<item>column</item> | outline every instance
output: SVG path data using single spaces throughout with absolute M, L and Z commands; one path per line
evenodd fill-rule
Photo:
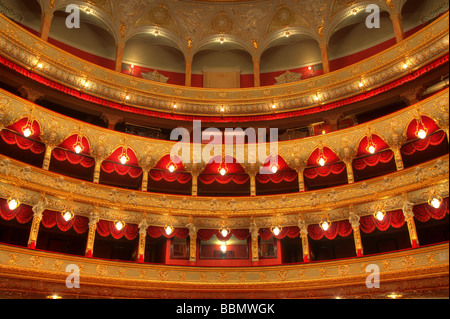
M 144 220 L 143 219 L 139 225 L 139 240 L 138 247 L 137 260 L 139 263 L 143 263 L 144 261 L 145 250 L 146 238 L 147 231 L 148 225 L 146 221 Z
M 253 57 L 253 61 L 254 77 L 254 85 L 255 87 L 259 87 L 261 86 L 260 81 L 260 58 L 258 57 Z
M 103 159 L 101 158 L 95 158 L 95 165 L 94 172 L 93 183 L 99 183 L 100 172 L 101 170 L 101 165 L 103 161 Z
M 352 227 L 353 231 L 355 246 L 357 256 L 359 257 L 363 255 L 363 250 L 360 231 L 360 217 L 353 212 L 353 208 L 351 206 L 349 216 L 349 221 Z
M 125 120 L 124 119 L 123 117 L 110 114 L 105 114 L 105 113 L 101 115 L 101 119 L 104 120 L 107 124 L 108 125 L 108 129 L 113 130 L 115 129 L 116 124 L 121 122 Z
M 53 17 L 53 11 L 48 10 L 48 11 L 43 12 L 42 16 L 41 17 L 40 38 L 45 41 L 49 40 L 48 39 L 49 34 L 52 21 Z
M 413 208 L 414 204 L 408 201 L 406 197 L 406 193 L 402 196 L 404 197 L 403 212 L 408 229 L 411 244 L 413 248 L 415 248 L 419 246 L 419 244 L 414 218 Z
M 256 173 L 252 173 L 250 176 L 249 174 L 250 178 L 250 196 L 256 196 Z
M 319 44 L 321 52 L 321 55 L 323 67 L 323 73 L 325 74 L 330 72 L 329 61 L 328 50 L 328 46 L 326 43 L 323 43 Z
M 47 199 L 43 196 L 42 196 L 39 201 L 36 205 L 32 207 L 33 214 L 33 218 L 28 241 L 27 247 L 32 249 L 36 249 L 37 238 L 41 221 L 42 219 L 43 212 L 44 212 L 48 203 Z
M 251 236 L 251 254 L 252 262 L 258 262 L 259 260 L 259 229 L 256 224 L 252 216 L 251 219 L 251 224 L 249 229 Z
M 197 172 L 193 172 L 191 173 L 192 177 L 192 190 L 191 195 L 193 196 L 197 196 L 198 194 L 198 179 L 199 173 Z
M 42 169 L 47 170 L 49 170 L 50 163 L 53 149 L 55 147 L 47 143 L 46 150 L 43 162 Z
M 90 215 L 89 222 L 89 226 L 88 237 L 86 245 L 85 254 L 86 257 L 92 257 L 93 255 L 94 244 L 97 226 L 99 219 L 98 209 L 99 208 L 95 207 L 93 212 Z
M 310 253 L 308 235 L 307 225 L 306 222 L 304 220 L 300 219 L 298 225 L 298 226 L 300 230 L 300 234 L 302 242 L 303 258 L 303 260 L 306 264 L 306 262 L 310 262 Z
M 394 13 L 390 15 L 390 17 L 392 21 L 395 35 L 397 44 L 398 43 L 400 42 L 404 39 L 404 35 L 402 21 L 401 13 Z
M 145 192 L 147 191 L 148 183 L 149 173 L 150 169 L 144 169 L 143 167 L 143 177 L 141 185 L 141 191 Z
M 121 42 L 117 44 L 116 53 L 116 58 L 115 71 L 117 72 L 121 72 L 122 70 L 122 65 L 124 50 L 125 43 Z
M 352 159 L 349 158 L 344 161 L 346 165 L 347 171 L 348 183 L 350 184 L 354 183 L 354 175 L 352 163 Z
M 392 148 L 393 154 L 394 152 L 394 157 L 397 169 L 397 171 L 403 170 L 404 168 L 404 166 L 401 154 L 400 147 L 398 146 L 396 146 Z
M 305 187 L 304 176 L 303 171 L 304 173 L 304 167 L 303 167 L 296 169 L 296 171 L 298 175 L 299 188 L 299 192 L 305 192 Z
M 192 67 L 193 57 L 185 57 L 185 64 L 186 68 L 185 73 L 185 86 L 186 86 L 190 87 L 192 84 Z
M 190 245 L 190 254 L 189 261 L 194 263 L 196 262 L 197 240 L 197 227 L 194 225 L 192 216 L 190 216 L 189 221 L 189 223 L 185 226 L 189 229 Z

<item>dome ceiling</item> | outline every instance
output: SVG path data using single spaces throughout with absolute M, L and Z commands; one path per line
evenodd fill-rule
M 362 11 L 369 2 L 353 0 L 283 0 L 279 1 L 265 0 L 244 1 L 240 0 L 217 1 L 211 0 L 93 0 L 84 1 L 63 0 L 38 0 L 43 12 L 64 11 L 66 6 L 74 3 L 79 5 L 82 10 L 97 18 L 97 23 L 113 35 L 117 43 L 126 43 L 127 40 L 140 33 L 153 33 L 169 39 L 173 46 L 182 51 L 185 56 L 192 56 L 201 49 L 213 43 L 219 43 L 221 39 L 248 52 L 253 56 L 259 57 L 263 51 L 277 43 L 280 38 L 298 34 L 307 36 L 322 44 L 327 44 L 332 34 L 350 23 L 359 22 L 367 16 L 355 14 L 352 10 Z M 392 14 L 399 13 L 406 0 L 377 0 L 369 3 L 376 3 L 382 11 Z

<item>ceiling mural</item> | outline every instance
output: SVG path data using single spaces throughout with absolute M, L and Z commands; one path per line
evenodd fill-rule
M 93 14 L 103 21 L 105 25 L 100 25 L 114 35 L 118 42 L 126 42 L 130 37 L 139 32 L 156 32 L 162 35 L 166 35 L 174 41 L 174 46 L 181 50 L 185 55 L 193 55 L 204 45 L 221 37 L 228 41 L 238 44 L 254 56 L 260 56 L 263 50 L 270 46 L 270 42 L 285 35 L 287 31 L 293 34 L 306 34 L 320 42 L 327 43 L 331 35 L 342 22 L 354 14 L 353 9 L 362 10 L 370 3 L 379 5 L 381 11 L 386 11 L 391 14 L 399 12 L 404 4 L 405 0 L 375 0 L 371 1 L 345 0 L 317 0 L 313 1 L 299 0 L 281 0 L 276 2 L 269 0 L 247 1 L 204 1 L 182 0 L 92 0 L 84 1 L 62 0 L 38 0 L 43 12 L 62 10 L 69 4 L 78 4 L 83 11 Z

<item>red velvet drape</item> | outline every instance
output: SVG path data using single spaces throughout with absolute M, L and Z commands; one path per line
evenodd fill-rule
M 212 159 L 199 176 L 198 181 L 208 185 L 214 182 L 221 184 L 227 184 L 233 182 L 240 185 L 245 184 L 249 180 L 249 176 L 248 176 L 243 168 L 234 158 L 227 156 L 225 157 L 226 167 L 228 171 L 225 176 L 219 175 L 219 169 L 222 165 L 220 156 Z
M 405 220 L 402 209 L 388 212 L 387 212 L 382 221 L 380 221 L 372 215 L 364 216 L 360 218 L 360 229 L 365 233 L 370 233 L 377 229 L 381 231 L 386 231 L 389 227 L 400 228 L 405 224 Z
M 390 150 L 387 150 L 382 152 L 361 158 L 355 159 L 352 164 L 353 168 L 357 170 L 362 170 L 364 169 L 368 166 L 372 167 L 377 165 L 379 163 L 387 163 L 391 161 L 394 157 L 394 153 Z
M 22 204 L 14 210 L 11 211 L 8 206 L 7 201 L 3 199 L 0 199 L 0 217 L 4 219 L 5 220 L 11 220 L 15 218 L 19 223 L 24 224 L 28 223 L 33 217 L 33 212 L 31 207 Z
M 143 171 L 140 167 L 136 167 L 124 165 L 119 164 L 106 161 L 102 162 L 101 167 L 104 172 L 109 174 L 115 172 L 120 175 L 122 176 L 127 174 L 131 177 L 134 178 L 138 178 L 143 172 Z
M 78 164 L 85 168 L 89 168 L 95 165 L 95 159 L 83 155 L 75 154 L 71 152 L 64 150 L 56 148 L 55 148 L 52 153 L 54 158 L 59 161 L 67 161 L 71 164 L 76 165 Z
M 192 178 L 191 174 L 189 173 L 183 173 L 163 171 L 153 169 L 149 171 L 149 176 L 152 180 L 157 181 L 159 181 L 164 180 L 168 182 L 177 182 L 183 184 L 187 184 Z
M 269 174 L 257 174 L 256 176 L 256 180 L 262 184 L 266 184 L 270 182 L 278 184 L 284 181 L 286 182 L 290 182 L 294 181 L 297 177 L 298 175 L 296 171 L 292 170 L 288 171 L 280 171 L 275 173 Z
M 203 241 L 206 241 L 210 239 L 214 236 L 215 236 L 221 241 L 225 242 L 227 241 L 233 236 L 240 240 L 244 240 L 250 237 L 250 233 L 248 229 L 234 229 L 230 230 L 230 233 L 225 237 L 223 237 L 219 230 L 215 229 L 200 229 L 197 233 L 197 238 Z
M 112 221 L 100 220 L 97 224 L 97 232 L 101 237 L 106 237 L 110 235 L 115 239 L 121 239 L 124 235 L 126 239 L 131 240 L 135 239 L 139 233 L 139 229 L 138 225 L 132 224 L 126 224 L 124 228 L 122 228 L 119 232 Z
M 341 173 L 346 169 L 346 165 L 342 162 L 337 162 L 339 163 L 335 163 L 321 167 L 316 167 L 308 168 L 304 170 L 304 174 L 305 178 L 312 179 L 314 179 L 318 177 L 318 176 L 325 177 L 331 174 L 333 174 L 337 175 Z
M 0 135 L 4 142 L 10 145 L 16 145 L 21 149 L 25 150 L 29 150 L 34 153 L 36 154 L 40 154 L 44 153 L 46 149 L 46 145 L 37 141 L 34 141 L 30 139 L 26 138 L 22 136 L 17 133 L 7 130 L 1 130 Z
M 407 144 L 403 145 L 401 148 L 401 152 L 406 155 L 411 155 L 415 153 L 417 151 L 423 151 L 427 149 L 430 145 L 436 146 L 442 143 L 446 138 L 446 133 L 443 131 L 438 131 L 433 134 L 429 135 L 424 139 L 419 139 Z
M 47 228 L 52 228 L 56 225 L 60 230 L 65 232 L 69 230 L 73 227 L 73 228 L 79 235 L 87 231 L 89 227 L 89 218 L 82 216 L 75 215 L 74 218 L 69 221 L 65 221 L 61 213 L 53 211 L 46 210 L 43 214 L 42 221 L 42 225 Z
M 158 238 L 162 236 L 169 238 L 178 237 L 176 238 L 184 239 L 188 237 L 189 235 L 189 229 L 183 228 L 174 228 L 171 234 L 169 235 L 165 232 L 164 227 L 150 226 L 147 229 L 147 233 L 150 237 L 154 238 Z
M 318 224 L 310 225 L 308 227 L 308 233 L 311 239 L 316 240 L 321 240 L 324 236 L 328 239 L 332 240 L 338 235 L 342 237 L 347 237 L 352 233 L 352 229 L 351 225 L 348 220 L 340 220 L 342 221 L 332 222 L 329 228 L 325 232 Z
M 300 236 L 300 231 L 298 227 L 296 226 L 292 226 L 288 227 L 283 227 L 278 236 L 275 236 L 270 229 L 266 228 L 262 229 L 259 230 L 259 234 L 262 240 L 267 240 L 271 238 L 274 237 L 278 239 L 283 239 L 287 236 L 289 238 L 295 238 Z
M 431 206 L 427 203 L 426 203 L 419 205 L 414 206 L 413 210 L 415 218 L 421 222 L 426 222 L 432 218 L 436 220 L 440 220 L 444 218 L 445 216 L 449 214 L 449 198 L 445 198 L 442 203 L 440 207 L 437 209 Z

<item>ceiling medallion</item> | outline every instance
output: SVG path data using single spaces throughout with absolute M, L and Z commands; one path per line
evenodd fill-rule
M 150 14 L 150 18 L 152 22 L 158 25 L 164 25 L 168 23 L 170 18 L 170 14 L 167 8 L 164 6 L 160 4 L 151 10 Z
M 233 23 L 231 17 L 230 19 L 229 15 L 224 12 L 219 12 L 213 20 L 212 25 L 213 30 L 219 33 L 227 33 L 231 31 Z
M 294 13 L 287 7 L 283 6 L 279 8 L 278 8 L 275 14 L 275 23 L 279 26 L 286 26 L 295 22 L 295 18 Z

